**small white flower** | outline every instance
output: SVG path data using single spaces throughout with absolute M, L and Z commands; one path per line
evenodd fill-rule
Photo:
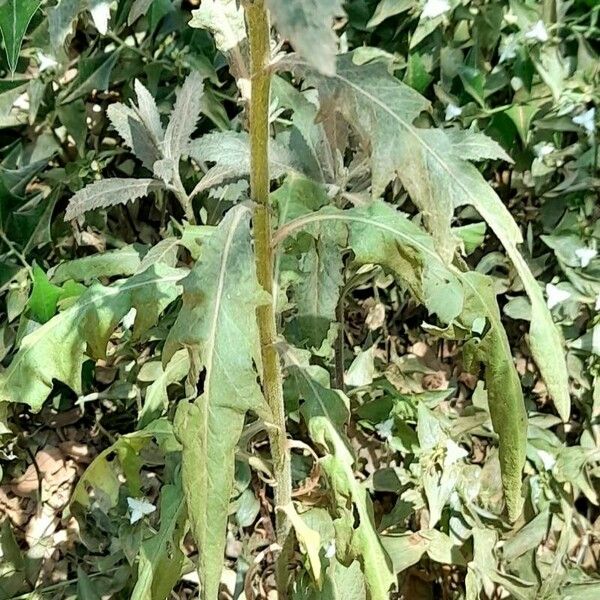
M 336 550 L 336 546 L 335 539 L 332 539 L 328 544 L 325 550 L 325 557 L 329 559 L 333 558 L 335 556 Z
M 499 63 L 501 64 L 506 61 L 514 59 L 517 55 L 517 51 L 519 47 L 519 42 L 514 34 L 510 34 L 500 42 L 500 47 L 501 53 L 499 59 Z
M 461 115 L 462 113 L 462 108 L 457 106 L 450 102 L 446 108 L 445 115 L 445 121 L 449 121 Z
M 576 116 L 572 119 L 574 123 L 583 127 L 590 134 L 594 133 L 596 127 L 595 122 L 595 106 L 585 112 Z
M 104 0 L 106 1 L 95 4 L 89 9 L 95 26 L 100 34 L 105 35 L 108 30 L 108 23 L 110 19 L 110 4 L 111 0 Z
M 451 439 L 447 439 L 445 446 L 446 446 L 446 451 L 444 459 L 444 469 L 448 468 L 460 460 L 468 456 L 468 452 Z
M 392 437 L 394 421 L 393 418 L 390 418 L 385 421 L 380 423 L 376 425 L 376 430 L 379 435 L 382 439 L 388 439 Z
M 425 18 L 433 19 L 452 9 L 448 1 L 449 0 L 427 0 L 424 6 L 421 16 Z
M 545 142 L 541 142 L 535 145 L 534 145 L 533 149 L 535 154 L 538 159 L 542 159 L 546 156 L 552 154 L 556 148 L 552 143 Z
M 524 84 L 523 80 L 519 77 L 516 76 L 511 78 L 510 82 L 511 86 L 515 92 L 516 92 L 523 88 Z
M 535 24 L 529 31 L 524 34 L 527 39 L 532 39 L 543 43 L 548 41 L 549 37 L 547 30 L 542 20 L 538 20 Z
M 593 258 L 595 258 L 597 254 L 597 250 L 590 248 L 584 247 L 586 248 L 580 248 L 575 250 L 575 255 L 579 258 L 580 262 L 580 266 L 583 268 L 587 267 Z
M 45 54 L 41 51 L 38 51 L 37 56 L 39 63 L 39 71 L 42 72 L 46 70 L 51 69 L 57 66 L 58 62 L 51 56 Z
M 133 524 L 142 519 L 146 515 L 151 514 L 156 511 L 156 506 L 142 499 L 142 500 L 130 497 L 128 497 L 127 501 L 130 511 L 130 523 Z
M 541 460 L 543 464 L 545 469 L 549 471 L 553 468 L 556 462 L 556 458 L 548 452 L 543 450 L 538 450 L 538 455 Z
M 546 285 L 547 301 L 547 307 L 550 309 L 567 300 L 571 297 L 571 293 L 556 286 L 550 283 Z

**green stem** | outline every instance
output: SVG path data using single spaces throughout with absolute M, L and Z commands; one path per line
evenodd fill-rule
M 255 0 L 246 4 L 247 25 L 250 44 L 251 82 L 250 117 L 251 163 L 251 198 L 255 204 L 253 221 L 257 276 L 259 283 L 269 294 L 273 294 L 273 275 L 274 253 L 271 244 L 272 231 L 269 198 L 269 165 L 268 160 L 270 75 L 268 67 L 270 56 L 270 30 L 268 16 L 263 0 Z M 289 547 L 290 524 L 284 512 L 278 509 L 291 503 L 292 497 L 290 455 L 287 441 L 281 367 L 276 347 L 277 333 L 274 303 L 270 302 L 256 310 L 262 351 L 264 393 L 272 414 L 273 426 L 269 433 L 276 485 L 275 489 L 276 527 L 278 544 L 285 549 Z M 287 589 L 287 552 L 284 550 L 279 556 L 276 569 L 279 598 L 285 598 Z

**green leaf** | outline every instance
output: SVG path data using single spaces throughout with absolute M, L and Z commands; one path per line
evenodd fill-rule
M 33 284 L 32 293 L 28 301 L 28 308 L 33 319 L 40 323 L 45 323 L 49 320 L 56 314 L 58 302 L 61 297 L 63 292 L 60 287 L 51 284 L 46 274 L 38 265 L 34 265 L 33 270 Z
M 216 600 L 223 566 L 228 512 L 234 477 L 235 449 L 244 425 L 247 410 L 264 411 L 264 403 L 255 366 L 260 364 L 260 350 L 255 311 L 258 305 L 271 301 L 257 283 L 249 228 L 250 210 L 239 205 L 231 210 L 203 246 L 201 257 L 184 283 L 183 307 L 167 339 L 162 360 L 166 365 L 178 348 L 185 347 L 191 352 L 191 378 L 195 382 L 202 367 L 205 373 L 203 394 L 193 403 L 180 403 L 176 416 L 176 433 L 183 446 L 182 464 L 184 486 L 192 532 L 200 550 L 198 570 L 202 585 L 202 599 Z
M 366 26 L 369 28 L 373 28 L 377 26 L 387 19 L 410 9 L 416 4 L 414 0 L 381 0 L 378 5 L 373 15 Z
M 509 343 L 501 321 L 501 317 L 496 301 L 492 280 L 476 272 L 463 273 L 461 278 L 466 293 L 465 308 L 460 318 L 461 326 L 473 330 L 475 321 L 485 315 L 488 328 L 481 338 L 472 338 L 466 343 L 465 354 L 469 358 L 469 362 L 481 363 L 484 367 L 485 375 L 485 385 L 488 393 L 489 407 L 493 427 L 499 438 L 499 455 L 503 487 L 510 521 L 517 520 L 522 508 L 521 487 L 522 472 L 526 458 L 527 420 L 520 380 L 513 363 Z
M 41 0 L 6 0 L 0 6 L 0 30 L 6 51 L 9 66 L 12 73 L 16 70 L 19 54 L 24 36 L 31 20 L 41 4 Z
M 154 142 L 157 146 L 161 143 L 164 137 L 164 132 L 162 127 L 160 115 L 155 100 L 144 85 L 140 81 L 136 80 L 134 85 L 138 101 L 137 112 L 141 120 L 152 137 Z
M 17 353 L 8 367 L 0 376 L 0 402 L 18 402 L 27 404 L 35 411 L 39 410 L 52 389 L 54 380 L 62 382 L 78 393 L 82 393 L 81 367 L 87 356 L 94 359 L 104 358 L 107 342 L 119 323 L 132 307 L 137 309 L 134 336 L 138 336 L 154 324 L 160 314 L 180 293 L 179 282 L 187 271 L 174 269 L 158 264 L 140 275 L 109 287 L 95 283 L 77 301 L 74 305 L 54 317 L 24 338 Z
M 271 13 L 275 24 L 279 32 L 290 41 L 295 50 L 313 67 L 324 74 L 331 75 L 335 72 L 335 57 L 337 49 L 337 39 L 332 29 L 334 17 L 342 16 L 344 13 L 341 0 L 304 0 L 300 2 L 292 2 L 288 0 L 267 0 L 267 5 Z
M 371 600 L 388 600 L 390 588 L 395 582 L 390 560 L 383 547 L 374 522 L 373 507 L 367 490 L 355 479 L 353 471 L 354 460 L 342 430 L 343 425 L 330 419 L 331 412 L 340 415 L 347 409 L 342 395 L 333 391 L 329 391 L 327 404 L 323 403 L 322 388 L 316 382 L 308 383 L 303 389 L 304 403 L 301 410 L 309 428 L 309 433 L 314 442 L 326 452 L 325 456 L 320 459 L 319 463 L 327 477 L 334 499 L 333 513 L 336 536 L 336 554 L 339 561 L 345 564 L 357 559 L 361 565 Z
M 190 142 L 188 153 L 197 163 L 212 162 L 217 163 L 205 175 L 191 195 L 220 184 L 228 180 L 235 180 L 250 176 L 250 141 L 247 133 L 230 131 L 210 133 Z M 273 140 L 269 150 L 270 175 L 273 180 L 296 170 L 294 158 L 287 149 Z
M 99 208 L 105 208 L 129 202 L 148 195 L 149 193 L 163 188 L 162 183 L 152 179 L 127 179 L 113 178 L 92 183 L 76 193 L 69 201 L 64 220 L 70 220 L 82 215 L 86 212 Z
M 157 141 L 152 135 L 142 120 L 136 106 L 133 108 L 120 103 L 114 103 L 109 106 L 107 110 L 107 114 L 114 128 L 126 144 L 141 161 L 145 168 L 152 172 L 155 163 L 161 158 L 161 152 L 157 145 Z
M 182 568 L 185 558 L 180 546 L 186 530 L 185 523 L 186 516 L 185 507 L 185 499 L 180 478 L 175 483 L 165 485 L 161 488 L 160 513 L 160 526 L 158 532 L 142 543 L 139 554 L 138 578 L 135 586 L 131 594 L 131 600 L 163 600 L 168 597 L 172 589 L 180 578 Z
M 520 510 L 521 476 L 525 458 L 526 434 L 526 417 L 519 378 L 513 363 L 509 343 L 502 325 L 491 280 L 478 273 L 462 273 L 453 267 L 448 267 L 436 251 L 432 238 L 395 209 L 382 202 L 373 202 L 369 207 L 341 210 L 329 208 L 297 218 L 283 226 L 274 237 L 276 243 L 300 229 L 326 231 L 334 229 L 328 223 L 343 222 L 349 229 L 348 245 L 354 251 L 357 262 L 380 264 L 392 272 L 431 313 L 435 312 L 442 321 L 449 323 L 456 321 L 470 337 L 476 319 L 484 316 L 487 326 L 482 336 L 468 342 L 472 362 L 484 364 L 486 386 L 491 397 L 490 408 L 493 426 L 499 438 L 503 485 L 510 517 L 515 519 Z
M 463 305 L 463 291 L 456 274 L 452 273 L 444 264 L 436 250 L 432 238 L 404 215 L 382 202 L 374 202 L 366 207 L 342 211 L 330 208 L 298 218 L 281 228 L 276 236 L 276 240 L 289 234 L 298 229 L 316 227 L 321 223 L 332 223 L 337 221 L 348 226 L 349 232 L 348 244 L 353 250 L 359 263 L 363 264 L 376 263 L 384 266 L 393 272 L 428 309 L 446 323 L 450 322 L 461 313 Z
M 108 53 L 81 59 L 79 63 L 79 68 L 77 76 L 65 91 L 59 98 L 60 104 L 67 104 L 83 96 L 87 95 L 94 90 L 108 90 L 112 71 L 118 60 L 120 55 L 120 49 L 118 48 Z
M 183 154 L 187 154 L 191 136 L 195 129 L 199 118 L 203 93 L 203 79 L 199 72 L 193 71 L 186 79 L 183 85 L 177 94 L 177 98 L 165 134 L 164 145 L 166 158 L 172 159 L 176 165 Z
M 436 239 L 436 247 L 446 261 L 450 261 L 454 254 L 455 241 L 450 226 L 455 208 L 468 203 L 480 213 L 502 243 L 518 274 L 532 303 L 532 320 L 530 332 L 531 350 L 560 416 L 567 421 L 570 411 L 568 380 L 564 351 L 547 352 L 548 347 L 562 349 L 564 345 L 561 334 L 555 325 L 543 299 L 542 291 L 516 246 L 523 241 L 520 229 L 500 199 L 475 167 L 465 160 L 462 153 L 469 135 L 477 135 L 476 142 L 467 144 L 466 158 L 475 159 L 474 149 L 481 148 L 482 135 L 464 133 L 460 144 L 454 144 L 455 135 L 434 129 L 417 129 L 411 123 L 429 105 L 424 98 L 389 74 L 384 64 L 372 63 L 358 67 L 353 63 L 352 54 L 339 57 L 337 74 L 333 77 L 312 76 L 324 98 L 336 97 L 335 107 L 372 143 L 373 196 L 379 196 L 397 173 L 413 200 L 423 213 L 428 227 Z M 500 153 L 500 147 L 489 143 L 480 159 Z
M 190 369 L 190 363 L 188 354 L 186 350 L 178 350 L 163 370 L 162 366 L 158 376 L 146 390 L 143 406 L 139 416 L 138 428 L 143 428 L 160 416 L 167 406 L 168 402 L 168 395 L 167 390 L 169 385 L 181 381 L 188 373 Z
M 141 265 L 141 257 L 143 253 L 143 247 L 136 245 L 129 245 L 122 248 L 61 263 L 51 272 L 52 283 L 59 284 L 69 280 L 87 282 L 101 277 L 128 276 L 135 274 Z
M 67 38 L 71 33 L 73 29 L 73 24 L 79 13 L 82 9 L 82 0 L 59 0 L 58 4 L 48 9 L 48 26 L 51 45 L 55 53 L 59 54 L 64 50 L 63 46 Z

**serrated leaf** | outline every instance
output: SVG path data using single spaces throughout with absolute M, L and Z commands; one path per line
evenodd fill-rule
M 132 108 L 121 103 L 116 103 L 109 106 L 107 110 L 107 114 L 114 128 L 127 145 L 141 161 L 145 168 L 152 172 L 154 165 L 160 158 L 160 151 L 150 133 L 142 121 L 138 113 Z
M 337 38 L 332 30 L 334 17 L 344 16 L 342 0 L 304 0 L 300 2 L 292 2 L 288 0 L 267 0 L 267 5 L 279 32 L 290 41 L 295 50 L 313 67 L 324 74 L 331 75 L 335 72 L 335 57 L 337 50 Z
M 11 72 L 15 72 L 23 39 L 31 20 L 41 4 L 41 0 L 5 0 L 0 6 L 0 30 L 7 55 L 7 59 Z
M 199 72 L 193 71 L 186 79 L 183 85 L 177 94 L 177 98 L 165 133 L 164 144 L 164 150 L 165 156 L 172 159 L 177 164 L 182 155 L 188 153 L 188 146 L 200 115 L 201 104 L 203 93 L 203 79 Z
M 543 301 L 542 292 L 516 245 L 523 241 L 520 229 L 503 203 L 474 166 L 465 160 L 446 132 L 434 129 L 418 129 L 411 124 L 418 114 L 429 106 L 427 101 L 388 73 L 385 65 L 376 63 L 358 66 L 353 63 L 352 54 L 339 57 L 337 75 L 327 78 L 313 75 L 322 96 L 337 98 L 336 107 L 372 144 L 373 195 L 378 196 L 397 174 L 413 200 L 424 215 L 428 227 L 436 239 L 436 247 L 447 262 L 453 258 L 455 244 L 451 227 L 454 210 L 464 204 L 471 204 L 490 226 L 505 248 L 532 302 L 532 323 L 530 331 L 531 350 L 561 417 L 568 421 L 570 406 L 567 369 L 563 352 L 546 352 L 547 347 L 564 348 L 562 337 Z M 469 158 L 473 159 L 472 148 L 481 146 L 481 134 L 477 134 L 476 144 L 469 143 Z
M 81 368 L 86 356 L 93 358 L 104 358 L 107 341 L 119 323 L 133 306 L 138 310 L 133 335 L 138 335 L 154 324 L 160 314 L 180 293 L 179 281 L 186 274 L 185 270 L 169 268 L 163 265 L 158 265 L 126 281 L 108 287 L 95 283 L 70 308 L 58 314 L 24 338 L 17 353 L 8 367 L 0 376 L 0 402 L 18 402 L 27 404 L 35 411 L 39 410 L 52 389 L 54 380 L 64 383 L 81 395 Z M 58 347 L 62 352 L 56 353 Z
M 155 100 L 144 85 L 140 81 L 136 80 L 134 86 L 138 101 L 137 110 L 142 122 L 146 127 L 157 147 L 164 138 L 164 133 L 161 122 L 160 115 Z
M 86 212 L 99 208 L 105 208 L 129 202 L 145 196 L 163 187 L 161 183 L 152 179 L 127 179 L 113 178 L 92 183 L 75 194 L 69 201 L 64 220 L 70 220 L 82 215 Z
M 232 209 L 204 244 L 200 258 L 184 283 L 183 306 L 166 342 L 162 361 L 166 364 L 178 348 L 185 347 L 191 353 L 192 377 L 194 383 L 202 367 L 205 373 L 203 394 L 193 403 L 180 403 L 176 416 L 176 433 L 183 446 L 182 465 L 184 486 L 192 532 L 200 550 L 198 570 L 202 585 L 202 599 L 209 600 L 217 599 L 223 563 L 229 502 L 233 487 L 236 445 L 244 425 L 247 410 L 263 411 L 264 403 L 255 366 L 261 362 L 255 311 L 258 306 L 270 300 L 257 283 L 250 234 L 250 210 L 240 205 Z

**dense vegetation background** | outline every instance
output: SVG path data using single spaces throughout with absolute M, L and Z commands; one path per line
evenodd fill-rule
M 600 102 L 600 5 L 594 1 L 349 0 L 334 26 L 342 53 L 356 48 L 355 62 L 387 61 L 392 74 L 431 101 L 419 125 L 482 131 L 499 143 L 508 156 L 477 164 L 520 226 L 525 241 L 521 249 L 564 336 L 565 347 L 547 347 L 548 354 L 566 354 L 572 404 L 568 423 L 558 417 L 532 358 L 527 339 L 532 310 L 520 280 L 500 244 L 471 206 L 458 209 L 452 231 L 463 246 L 462 259 L 474 270 L 492 277 L 523 390 L 529 418 L 523 513 L 513 525 L 502 515 L 503 500 L 498 458 L 482 381 L 465 366 L 459 343 L 441 338 L 430 315 L 379 266 L 357 266 L 326 244 L 295 248 L 280 264 L 282 293 L 325 270 L 332 315 L 282 321 L 290 347 L 282 350 L 290 374 L 285 385 L 296 501 L 303 504 L 305 522 L 322 533 L 322 560 L 332 559 L 333 527 L 325 509 L 326 490 L 315 462 L 315 447 L 298 412 L 302 386 L 292 374 L 310 349 L 315 378 L 328 377 L 350 397 L 349 444 L 357 456 L 353 473 L 372 498 L 377 530 L 390 534 L 384 544 L 399 578 L 398 598 L 521 598 L 594 600 L 600 597 L 600 256 L 597 107 Z M 26 33 L 22 47 L 14 39 L 14 0 L 0 4 L 4 51 L 0 53 L 0 358 L 6 369 L 26 336 L 69 307 L 98 279 L 105 285 L 139 273 L 161 253 L 172 270 L 185 268 L 200 255 L 202 238 L 235 203 L 248 201 L 247 152 L 241 133 L 247 126 L 242 58 L 217 49 L 207 23 L 192 0 L 101 0 L 17 1 Z M 28 407 L 0 394 L 0 598 L 165 598 L 170 591 L 134 596 L 141 577 L 182 568 L 170 598 L 193 598 L 197 592 L 196 548 L 186 529 L 178 491 L 180 452 L 168 423 L 177 402 L 189 395 L 183 380 L 189 368 L 185 353 L 163 370 L 160 352 L 178 313 L 165 302 L 140 338 L 128 313 L 109 340 L 106 355 L 97 347 L 83 365 L 80 394 L 49 376 L 50 399 Z M 117 103 L 144 105 L 152 95 L 165 124 L 186 78 L 197 92 L 198 121 L 191 110 L 188 125 L 201 143 L 182 164 L 179 185 L 112 208 L 65 216 L 68 201 L 88 184 L 110 178 L 150 177 L 143 150 L 123 143 L 114 118 Z M 240 440 L 224 563 L 223 598 L 266 598 L 273 587 L 271 545 L 274 541 L 269 451 L 264 430 L 250 425 Z M 283 74 L 274 81 L 270 108 L 279 183 L 292 172 L 296 160 L 309 164 L 308 145 L 296 141 L 307 121 L 315 122 L 317 97 L 298 80 Z M 350 150 L 311 167 L 329 180 L 326 192 L 359 207 L 368 202 L 370 181 L 357 131 L 343 127 L 336 134 L 350 139 Z M 294 598 L 366 598 L 365 587 L 355 563 L 340 575 L 329 562 L 328 578 L 339 587 L 311 593 L 302 583 L 310 580 L 311 564 L 299 547 L 292 562 L 296 572 Z M 397 180 L 383 194 L 420 223 L 423 219 Z M 41 372 L 46 361 L 61 362 L 63 350 L 45 337 L 37 339 Z M 275 194 L 306 194 L 308 182 L 289 176 Z M 289 294 L 299 306 L 310 307 L 316 288 Z M 23 394 L 31 393 L 29 375 L 21 373 Z M 336 319 L 344 324 L 340 337 L 328 327 Z M 181 226 L 192 210 L 197 226 Z M 142 312 L 158 310 L 141 299 Z M 273 52 L 288 50 L 284 40 Z

